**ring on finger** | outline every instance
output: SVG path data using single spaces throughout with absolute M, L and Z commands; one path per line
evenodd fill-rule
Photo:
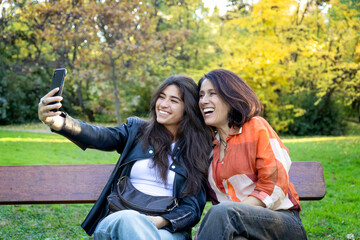
M 43 105 L 46 105 L 46 103 L 44 99 L 42 99 L 41 102 Z

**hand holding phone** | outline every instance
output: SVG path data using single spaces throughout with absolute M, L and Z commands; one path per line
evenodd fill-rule
M 49 90 L 52 90 L 58 87 L 59 89 L 59 91 L 52 96 L 61 96 L 63 91 L 64 84 L 65 78 L 67 71 L 65 68 L 59 68 L 54 71 L 54 72 L 51 85 L 51 89 Z M 55 104 L 60 102 L 51 102 L 53 103 L 48 103 L 51 104 Z M 58 109 L 54 109 L 51 111 L 58 111 Z

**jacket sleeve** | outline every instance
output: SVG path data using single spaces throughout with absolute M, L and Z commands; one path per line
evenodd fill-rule
M 172 211 L 170 214 L 161 215 L 170 222 L 170 226 L 164 227 L 171 232 L 175 232 L 187 230 L 191 229 L 194 226 L 200 221 L 202 213 L 206 203 L 206 190 L 204 184 L 199 193 L 195 195 L 185 197 L 180 199 L 179 206 Z
M 267 208 L 276 209 L 285 199 L 289 189 L 289 177 L 288 173 L 291 163 L 287 148 L 282 143 L 280 139 L 268 123 L 263 118 L 257 123 L 261 123 L 251 131 L 257 134 L 257 150 L 255 164 L 256 169 L 258 173 L 258 177 L 254 191 L 250 195 L 260 199 L 265 204 Z
M 92 125 L 73 118 L 66 114 L 65 119 L 65 123 L 63 127 L 60 131 L 54 131 L 54 132 L 64 136 L 84 150 L 90 148 L 106 151 L 115 151 L 121 153 L 124 147 L 129 135 L 128 124 L 123 124 L 122 126 L 114 127 L 101 127 Z

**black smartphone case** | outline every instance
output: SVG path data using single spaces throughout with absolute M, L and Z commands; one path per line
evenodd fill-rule
M 59 91 L 52 96 L 61 96 L 63 91 L 64 83 L 65 78 L 67 70 L 64 68 L 59 68 L 54 71 L 53 79 L 52 77 L 51 89 L 49 90 L 52 90 L 57 87 L 59 87 Z M 49 103 L 51 104 L 55 104 L 59 102 L 52 102 L 54 103 Z M 52 111 L 57 111 L 56 109 Z

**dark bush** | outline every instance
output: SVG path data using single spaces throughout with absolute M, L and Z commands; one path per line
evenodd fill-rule
M 294 122 L 289 126 L 289 134 L 294 135 L 302 136 L 309 135 L 343 135 L 345 130 L 345 122 L 343 118 L 343 112 L 340 106 L 330 97 L 325 97 L 317 104 L 315 104 L 318 99 L 314 92 L 307 92 L 296 96 L 295 95 L 293 101 L 297 108 L 301 108 L 306 109 L 306 113 L 303 116 L 294 118 Z

